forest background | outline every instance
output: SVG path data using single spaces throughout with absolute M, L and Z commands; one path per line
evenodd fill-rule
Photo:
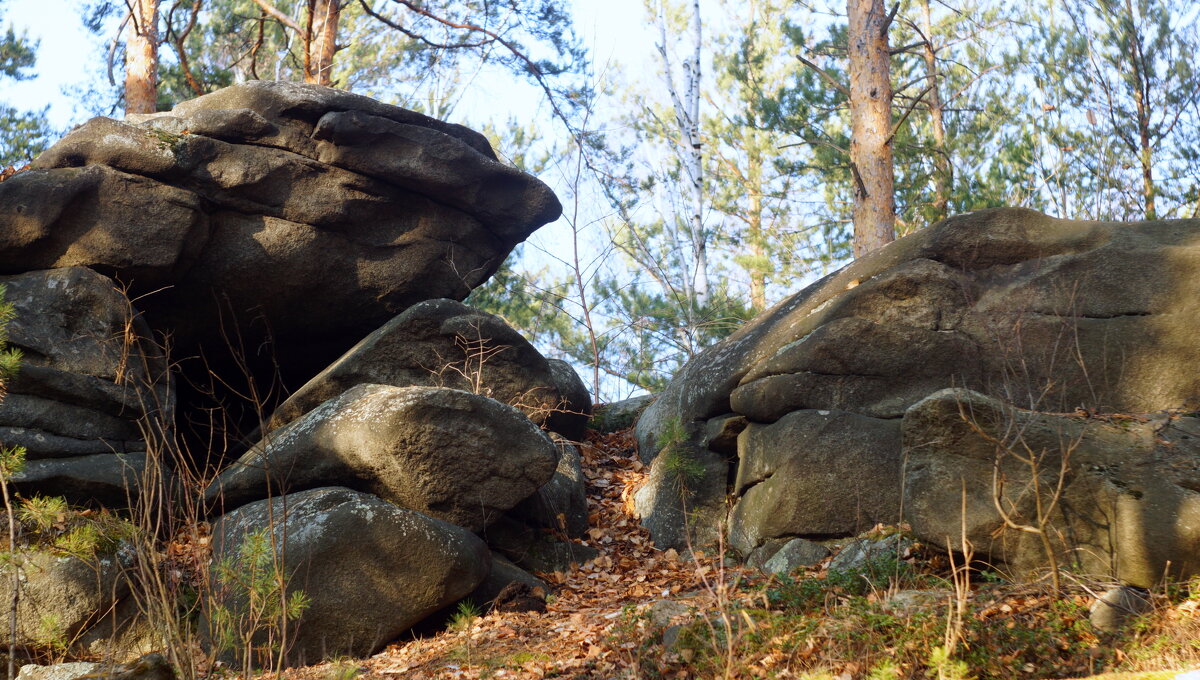
M 686 360 L 771 305 L 863 252 L 864 198 L 875 197 L 873 220 L 901 236 L 953 214 L 995 206 L 1023 206 L 1066 218 L 1130 220 L 1200 217 L 1200 3 L 1184 0 L 851 0 L 827 3 L 774 0 L 647 0 L 641 5 L 582 0 L 125 0 L 80 0 L 69 15 L 47 13 L 38 22 L 55 30 L 82 24 L 89 35 L 88 77 L 66 86 L 72 113 L 51 115 L 47 102 L 18 100 L 13 83 L 35 77 L 41 62 L 56 59 L 4 16 L 19 0 L 0 0 L 0 167 L 21 166 L 69 128 L 91 116 L 154 110 L 248 79 L 289 79 L 329 84 L 484 131 L 504 160 L 550 183 L 565 205 L 563 218 L 533 235 L 467 303 L 501 315 L 549 355 L 571 360 L 600 401 L 660 389 Z M 873 140 L 860 128 L 864 82 L 877 108 Z M 871 48 L 883 61 L 863 71 Z

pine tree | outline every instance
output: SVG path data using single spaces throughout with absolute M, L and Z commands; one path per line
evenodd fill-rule
M 14 165 L 22 165 L 30 160 L 48 146 L 50 134 L 49 126 L 45 119 L 47 108 L 37 111 L 23 111 L 0 101 L 0 169 Z M 6 78 L 13 80 L 25 80 L 33 77 L 28 72 L 36 63 L 36 45 L 9 27 L 0 34 L 0 83 Z
M 21 447 L 10 447 L 0 440 L 0 494 L 7 514 L 8 553 L 15 556 L 17 548 L 15 511 L 9 489 L 9 481 L 20 472 L 24 464 L 26 450 Z M 12 304 L 6 300 L 6 286 L 0 283 L 0 404 L 5 397 L 9 383 L 16 375 L 22 355 L 16 348 L 8 347 L 8 325 L 16 314 Z M 16 557 L 9 562 L 11 599 L 8 604 L 9 628 L 8 678 L 15 678 L 15 667 L 17 632 L 17 616 L 21 587 L 21 575 Z
M 1200 34 L 1191 4 L 1162 0 L 1091 0 L 1063 5 L 1065 18 L 1046 10 L 1041 34 L 1049 62 L 1038 71 L 1044 88 L 1058 90 L 1065 123 L 1076 133 L 1068 146 L 1083 153 L 1075 161 L 1093 169 L 1096 181 L 1106 185 L 1117 213 L 1110 218 L 1149 219 L 1193 216 L 1200 207 L 1196 202 L 1198 182 L 1193 164 L 1200 155 L 1200 69 L 1195 66 L 1195 56 L 1200 47 Z

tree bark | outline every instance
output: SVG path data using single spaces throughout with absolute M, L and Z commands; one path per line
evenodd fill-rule
M 702 225 L 703 181 L 702 146 L 699 111 L 701 71 L 702 37 L 699 0 L 693 0 L 690 29 L 693 35 L 694 49 L 692 57 L 684 61 L 683 67 L 686 83 L 685 105 L 687 112 L 684 138 L 689 146 L 687 160 L 688 174 L 692 185 L 691 210 L 691 233 L 694 260 L 696 266 L 694 287 L 697 305 L 705 306 L 709 298 L 709 286 L 707 260 L 707 239 Z
M 1126 0 L 1125 7 L 1129 32 L 1126 37 L 1129 45 L 1130 64 L 1133 68 L 1135 81 L 1133 89 L 1133 94 L 1136 108 L 1139 145 L 1138 154 L 1142 172 L 1144 207 L 1144 220 L 1157 220 L 1155 200 L 1156 192 L 1153 175 L 1153 150 L 1150 138 L 1151 117 L 1148 75 L 1148 65 L 1143 51 L 1141 30 L 1130 2 Z
M 923 29 L 925 33 L 924 59 L 930 88 L 925 98 L 929 107 L 934 143 L 934 194 L 932 222 L 944 219 L 948 216 L 948 205 L 953 179 L 953 168 L 946 140 L 943 105 L 940 95 L 940 74 L 938 68 L 936 50 L 933 43 L 932 25 L 929 0 L 922 0 L 923 20 Z
M 333 86 L 332 67 L 334 57 L 338 49 L 336 42 L 341 9 L 340 0 L 308 0 L 308 24 L 306 32 L 305 82 L 328 86 Z
M 855 185 L 853 217 L 854 223 L 854 256 L 858 258 L 895 240 L 894 175 L 890 112 L 893 96 L 891 85 L 887 29 L 891 19 L 884 10 L 883 0 L 848 0 L 848 46 L 850 85 L 850 106 L 852 133 L 850 153 Z
M 699 0 L 692 0 L 692 13 L 688 29 L 693 39 L 693 53 L 681 61 L 684 80 L 682 93 L 676 86 L 667 49 L 667 21 L 664 6 L 660 4 L 657 18 L 659 38 L 656 48 L 662 59 L 665 80 L 679 131 L 679 158 L 688 186 L 687 196 L 680 196 L 687 205 L 686 236 L 690 246 L 690 267 L 684 266 L 686 295 L 688 307 L 685 311 L 690 325 L 693 329 L 694 307 L 704 307 L 709 301 L 709 281 L 707 257 L 707 236 L 704 232 L 702 220 L 703 194 L 703 163 L 699 108 L 700 100 L 702 37 Z M 687 257 L 680 251 L 681 261 Z
M 156 112 L 157 106 L 158 30 L 158 0 L 133 0 L 131 4 L 132 19 L 129 23 L 129 31 L 126 42 L 125 114 Z

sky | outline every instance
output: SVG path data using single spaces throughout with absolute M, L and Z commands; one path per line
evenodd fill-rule
M 78 2 L 70 0 L 0 0 L 0 7 L 3 11 L 3 23 L 14 27 L 18 33 L 25 30 L 29 37 L 39 40 L 38 61 L 34 71 L 38 76 L 32 80 L 16 83 L 5 81 L 0 99 L 11 105 L 33 109 L 49 103 L 51 123 L 57 128 L 64 128 L 79 121 L 81 114 L 72 98 L 63 92 L 63 88 L 83 84 L 89 77 L 88 64 L 102 58 L 100 43 L 83 28 Z
M 95 36 L 84 28 L 81 13 L 82 0 L 0 0 L 0 29 L 10 26 L 39 42 L 35 78 L 15 83 L 6 78 L 0 86 L 0 102 L 28 110 L 48 106 L 50 123 L 61 135 L 89 118 L 91 114 L 70 91 L 85 88 L 89 82 L 102 77 L 110 36 Z M 644 0 L 568 0 L 574 7 L 577 34 L 587 47 L 598 72 L 611 63 L 624 65 L 625 77 L 657 79 L 654 50 L 655 35 L 644 10 Z M 501 121 L 513 116 L 522 121 L 537 117 L 552 125 L 547 116 L 540 91 L 528 83 L 484 76 L 474 81 L 467 97 L 456 109 L 450 120 L 478 128 L 490 119 Z M 544 266 L 557 267 L 554 261 L 570 251 L 571 227 L 562 219 L 539 230 L 530 240 L 523 261 L 534 271 Z M 550 170 L 542 178 L 563 197 L 566 169 Z M 592 215 L 580 219 L 592 239 L 597 238 L 599 217 Z M 628 394 L 629 386 L 607 386 L 606 390 Z M 590 371 L 579 365 L 575 368 L 590 380 Z
M 40 41 L 34 79 L 18 83 L 4 82 L 0 100 L 22 108 L 36 108 L 50 104 L 49 119 L 55 127 L 63 130 L 86 119 L 87 115 L 78 104 L 77 99 L 65 90 L 83 85 L 102 71 L 106 50 L 103 39 L 88 32 L 82 24 L 80 0 L 0 0 L 1 25 L 11 25 L 19 32 L 26 31 L 29 37 Z M 573 0 L 577 31 L 590 48 L 596 63 L 604 63 L 612 59 L 626 63 L 643 61 L 653 40 L 647 26 L 642 0 Z M 519 113 L 529 105 L 523 99 L 508 101 L 503 104 Z

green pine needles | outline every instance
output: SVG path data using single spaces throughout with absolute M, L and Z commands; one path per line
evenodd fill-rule
M 703 463 L 694 456 L 690 447 L 687 443 L 688 436 L 682 422 L 678 417 L 666 422 L 657 440 L 665 471 L 673 478 L 680 492 L 685 495 L 691 495 L 692 487 L 703 478 L 705 471 Z
M 24 465 L 26 450 L 22 447 L 9 447 L 0 441 L 0 489 L 8 521 L 8 555 L 16 555 L 16 519 L 9 490 L 9 481 L 20 472 Z M 0 403 L 6 394 L 8 384 L 16 375 L 21 358 L 19 350 L 8 347 L 8 325 L 15 316 L 15 307 L 6 299 L 7 287 L 0 283 Z M 8 604 L 9 630 L 8 678 L 15 677 L 15 666 L 17 627 L 17 612 L 20 595 L 20 564 L 18 559 L 8 569 L 11 580 L 11 599 Z
M 246 677 L 250 677 L 257 661 L 263 668 L 278 669 L 283 667 L 283 655 L 287 652 L 288 634 L 310 604 L 310 598 L 301 590 L 288 590 L 283 565 L 269 531 L 264 529 L 246 535 L 235 557 L 227 557 L 216 564 L 213 573 L 220 597 L 214 599 L 209 615 L 211 637 L 216 648 L 232 652 L 243 664 Z
M 4 284 L 0 284 L 0 404 L 5 397 L 9 383 L 16 377 L 22 356 L 18 348 L 8 347 L 8 325 L 16 316 L 15 306 L 6 299 L 7 289 Z M 0 485 L 3 489 L 3 499 L 11 520 L 12 510 L 8 492 L 8 483 L 12 478 L 20 473 L 24 465 L 26 450 L 22 447 L 8 446 L 0 440 Z

